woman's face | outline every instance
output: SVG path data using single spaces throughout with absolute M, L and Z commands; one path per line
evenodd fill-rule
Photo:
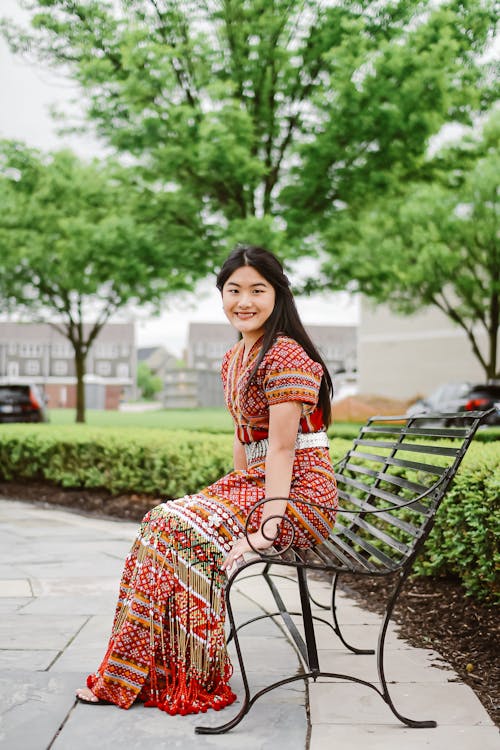
M 241 266 L 227 280 L 222 289 L 223 309 L 230 323 L 241 333 L 246 345 L 251 345 L 263 335 L 266 322 L 273 311 L 275 302 L 275 291 L 272 285 L 255 269 L 251 266 Z

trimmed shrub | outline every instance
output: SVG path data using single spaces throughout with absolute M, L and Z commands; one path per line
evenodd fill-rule
M 125 492 L 158 495 L 170 499 L 195 492 L 210 484 L 231 470 L 233 435 L 177 431 L 137 429 L 91 428 L 76 425 L 64 427 L 13 425 L 0 431 L 0 479 L 9 481 L 14 479 L 45 480 L 66 488 L 103 488 L 114 494 Z M 350 445 L 348 441 L 335 441 L 331 451 L 335 460 L 341 457 Z
M 417 559 L 414 570 L 419 575 L 443 575 L 452 574 L 459 577 L 467 591 L 481 599 L 492 602 L 498 598 L 498 573 L 500 565 L 500 554 L 498 544 L 500 537 L 500 442 L 482 444 L 474 442 L 466 455 L 453 484 L 443 501 L 435 520 L 435 524 L 425 545 L 423 553 Z
M 88 428 L 84 426 L 58 427 L 15 425 L 0 432 L 0 478 L 5 480 L 42 479 L 63 487 L 104 488 L 114 495 L 123 492 L 159 495 L 168 499 L 197 491 L 227 472 L 231 465 L 232 436 L 139 429 Z

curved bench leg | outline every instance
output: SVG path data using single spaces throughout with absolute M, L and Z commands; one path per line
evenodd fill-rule
M 339 574 L 335 573 L 333 577 L 332 586 L 331 611 L 332 611 L 333 625 L 334 631 L 343 644 L 353 653 L 361 655 L 371 655 L 375 654 L 375 649 L 361 649 L 350 644 L 346 641 L 343 635 L 337 618 L 336 609 L 336 593 Z
M 414 728 L 433 728 L 437 726 L 436 720 L 416 720 L 403 716 L 395 707 L 389 692 L 385 676 L 384 661 L 384 653 L 385 639 L 389 622 L 396 602 L 402 587 L 407 577 L 408 572 L 400 572 L 399 579 L 387 604 L 386 610 L 379 635 L 377 650 L 377 667 L 382 689 L 382 696 L 394 715 L 403 723 Z
M 250 690 L 247 677 L 239 640 L 238 631 L 234 617 L 230 599 L 231 588 L 234 581 L 234 577 L 227 584 L 225 593 L 227 613 L 230 625 L 230 633 L 232 637 L 241 671 L 241 674 L 245 693 L 241 709 L 238 714 L 225 724 L 214 727 L 206 726 L 196 726 L 194 731 L 198 734 L 219 734 L 224 733 L 235 727 L 244 717 L 249 710 L 250 706 Z

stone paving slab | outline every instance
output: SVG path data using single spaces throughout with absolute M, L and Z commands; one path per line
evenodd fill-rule
M 338 748 L 345 750 L 451 750 L 500 750 L 500 741 L 498 731 L 494 726 L 475 726 L 471 727 L 455 726 L 440 726 L 430 729 L 412 729 L 398 725 L 388 726 L 380 725 L 366 726 L 333 724 L 313 724 L 308 750 L 324 750 Z
M 354 750 L 412 750 L 419 748 L 465 750 L 500 750 L 497 731 L 471 689 L 460 683 L 432 649 L 414 649 L 398 637 L 398 629 L 391 624 L 387 635 L 386 671 L 397 708 L 414 718 L 435 718 L 439 723 L 437 730 L 410 729 L 401 725 L 373 689 L 351 682 L 320 679 L 306 690 L 301 680 L 268 693 L 257 701 L 248 716 L 229 735 L 201 736 L 193 734 L 196 724 L 218 725 L 226 722 L 239 711 L 240 702 L 220 713 L 210 712 L 201 716 L 175 717 L 138 705 L 126 712 L 111 706 L 86 706 L 74 702 L 74 691 L 100 662 L 110 632 L 122 565 L 136 532 L 136 523 L 103 520 L 18 502 L 0 501 L 0 750 L 109 750 L 122 746 L 128 750 L 210 749 L 268 750 L 331 750 L 334 746 Z M 244 627 L 240 635 L 251 685 L 256 690 L 275 680 L 298 672 L 300 659 L 273 621 L 267 619 Z M 348 652 L 326 624 L 317 627 L 319 649 L 324 669 L 377 680 L 374 656 L 356 656 Z M 363 610 L 342 593 L 338 596 L 339 616 L 346 639 L 361 647 L 375 647 L 381 617 Z M 247 579 L 234 585 L 232 600 L 238 623 L 275 607 L 260 578 L 250 577 L 261 566 L 251 566 Z M 280 588 L 290 609 L 300 608 L 295 582 L 280 577 Z M 329 602 L 329 588 L 326 582 L 312 581 L 311 585 L 316 601 Z M 243 690 L 233 645 L 228 646 L 236 670 L 231 684 L 241 700 Z M 325 611 L 314 606 L 314 615 L 325 618 Z M 310 745 L 308 725 L 307 706 L 310 712 Z
M 9 613 L 20 612 L 24 607 L 33 602 L 33 597 L 18 597 L 0 598 L 0 614 Z
M 450 682 L 458 679 L 457 675 L 438 653 L 428 649 L 401 649 L 387 647 L 385 651 L 385 674 L 387 682 L 408 683 L 414 682 L 423 683 Z M 372 655 L 356 655 L 345 651 L 327 650 L 320 652 L 320 663 L 323 671 L 339 673 L 378 683 L 379 679 L 377 670 L 376 657 Z M 320 677 L 317 682 L 328 682 L 329 678 Z
M 61 652 L 57 650 L 45 649 L 24 649 L 20 650 L 12 649 L 2 649 L 0 652 L 0 671 L 7 670 L 13 670 L 44 671 L 49 669 Z
M 72 577 L 61 577 L 61 568 L 58 577 L 44 578 L 33 577 L 31 581 L 34 597 L 69 595 L 78 595 L 84 597 L 98 593 L 103 594 L 107 593 L 116 601 L 119 585 L 119 579 L 114 575 L 109 576 L 101 575 L 97 577 L 82 576 Z
M 68 614 L 63 617 L 56 615 L 47 615 L 42 618 L 37 615 L 21 614 L 4 614 L 0 621 L 0 643 L 2 648 L 13 649 L 31 649 L 35 646 L 42 649 L 54 649 L 63 650 L 86 622 L 87 618 L 83 616 L 76 616 Z
M 51 750 L 82 750 L 89 748 L 99 748 L 105 750 L 122 747 L 128 750 L 172 750 L 177 747 L 186 750 L 274 750 L 278 747 L 285 747 L 289 750 L 304 750 L 306 745 L 307 723 L 305 718 L 303 693 L 295 693 L 289 690 L 279 690 L 260 705 L 258 714 L 250 715 L 231 733 L 224 735 L 196 735 L 194 730 L 197 725 L 213 726 L 231 719 L 239 707 L 237 703 L 219 714 L 214 712 L 193 716 L 170 716 L 157 710 L 136 706 L 127 711 L 121 711 L 111 706 L 88 707 L 78 704 L 71 712 L 63 730 L 52 746 Z M 92 712 L 91 721 L 88 712 Z
M 48 748 L 57 730 L 64 722 L 74 703 L 73 694 L 79 683 L 80 675 L 62 674 L 17 669 L 13 671 L 1 671 L 0 676 L 0 747 L 4 750 L 44 750 Z
M 401 714 L 415 720 L 435 720 L 440 725 L 465 726 L 493 725 L 478 699 L 468 686 L 458 683 L 398 683 L 389 686 L 394 705 Z M 359 684 L 349 684 L 333 681 L 326 684 L 318 683 L 310 685 L 309 690 L 310 711 L 312 724 L 321 724 L 390 725 L 396 723 L 396 719 L 380 697 L 374 690 Z
M 23 607 L 23 614 L 35 614 L 40 616 L 51 615 L 63 615 L 70 612 L 74 615 L 90 615 L 95 614 L 113 616 L 116 604 L 115 598 L 116 588 L 116 579 L 115 581 L 115 592 L 93 593 L 84 592 L 84 595 L 67 595 L 63 594 L 59 596 L 41 596 L 33 599 Z
M 0 579 L 0 597 L 28 597 L 32 596 L 32 591 L 29 579 L 22 578 L 24 579 Z

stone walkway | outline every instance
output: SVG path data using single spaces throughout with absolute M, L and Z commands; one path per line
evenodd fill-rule
M 109 750 L 122 747 L 128 750 L 203 750 L 210 748 L 247 750 L 325 750 L 332 747 L 373 750 L 445 750 L 500 750 L 499 733 L 471 689 L 462 683 L 435 652 L 408 647 L 391 625 L 388 638 L 386 671 L 398 709 L 414 718 L 437 719 L 437 729 L 409 729 L 400 724 L 373 690 L 350 682 L 323 680 L 305 687 L 301 681 L 271 692 L 257 702 L 248 716 L 229 734 L 216 736 L 194 735 L 194 727 L 199 724 L 218 725 L 238 712 L 238 703 L 219 714 L 212 712 L 199 716 L 173 717 L 138 704 L 127 712 L 112 706 L 87 706 L 74 702 L 75 687 L 83 685 L 86 674 L 98 665 L 109 635 L 121 565 L 136 531 L 136 524 L 98 519 L 13 501 L 0 500 L 0 749 L 5 750 Z M 252 625 L 243 631 L 242 646 L 248 657 L 251 683 L 258 686 L 300 667 L 295 651 L 271 621 Z M 374 657 L 349 655 L 324 626 L 318 638 L 325 668 L 336 672 L 375 677 Z M 361 609 L 352 601 L 342 596 L 341 617 L 347 636 L 359 646 L 375 644 L 379 617 Z M 238 617 L 250 617 L 271 604 L 257 578 L 239 583 L 236 598 Z M 294 606 L 295 589 L 292 582 L 285 582 L 284 596 L 288 606 Z M 314 597 L 328 600 L 328 585 L 314 582 Z M 241 680 L 237 671 L 231 685 L 241 695 Z

